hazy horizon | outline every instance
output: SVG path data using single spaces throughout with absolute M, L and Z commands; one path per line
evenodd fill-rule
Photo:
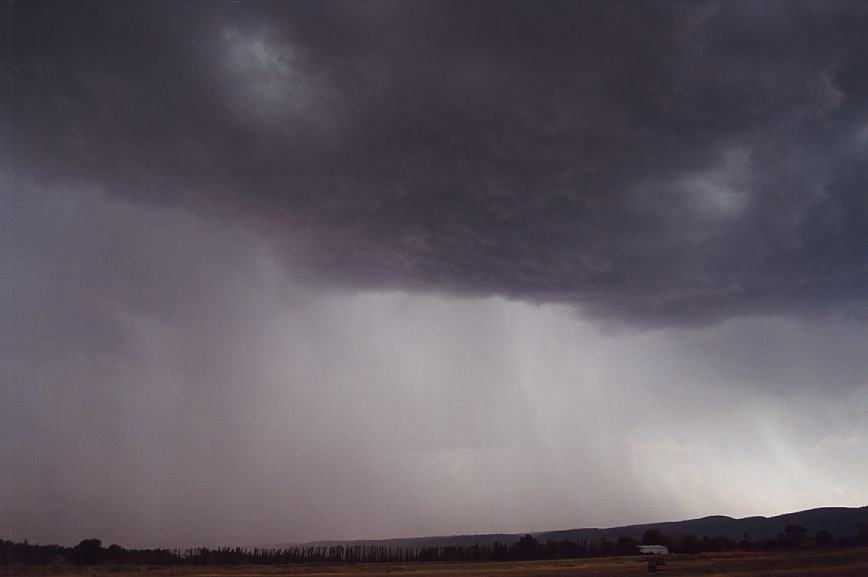
M 26 539 L 12 539 L 20 542 L 27 541 L 31 544 L 73 546 L 84 539 L 99 539 L 103 548 L 113 544 L 130 549 L 146 549 L 151 548 L 180 549 L 202 547 L 286 547 L 332 543 L 372 543 L 388 541 L 405 541 L 455 537 L 499 535 L 517 537 L 529 534 L 536 536 L 557 532 L 575 530 L 604 530 L 624 527 L 657 525 L 717 517 L 726 517 L 737 520 L 759 517 L 770 518 L 819 509 L 840 508 L 858 509 L 868 507 L 868 505 L 856 505 L 851 507 L 843 506 L 821 506 L 803 510 L 776 513 L 735 516 L 720 513 L 688 518 L 672 518 L 635 521 L 616 525 L 596 526 L 585 526 L 527 529 L 512 531 L 507 530 L 494 532 L 489 531 L 466 533 L 430 534 L 418 535 L 394 535 L 364 538 L 347 537 L 339 539 L 325 537 L 293 541 L 257 542 L 253 543 L 203 542 L 164 544 L 159 546 L 143 543 L 133 546 L 103 540 L 99 535 L 91 535 L 67 542 L 36 542 Z
M 868 505 L 868 10 L 860 2 L 524 2 L 520 1 L 110 2 L 36 0 L 3 8 L 0 156 L 0 538 L 69 544 L 91 536 L 127 547 L 273 543 L 605 527 L 716 515 L 769 516 L 816 507 Z

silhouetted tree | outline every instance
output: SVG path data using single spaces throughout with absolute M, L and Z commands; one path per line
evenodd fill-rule
M 690 534 L 686 534 L 681 536 L 680 543 L 679 541 L 678 548 L 679 552 L 689 553 L 693 553 L 697 552 L 697 545 L 698 539 L 696 535 Z
M 815 538 L 815 543 L 819 546 L 829 546 L 833 544 L 833 539 L 831 533 L 827 530 L 821 530 L 816 533 Z
M 517 541 L 514 546 L 514 557 L 518 560 L 528 560 L 538 558 L 541 552 L 539 542 L 531 534 L 526 534 Z
M 622 536 L 618 538 L 615 546 L 616 550 L 619 555 L 632 555 L 637 553 L 637 547 L 639 540 L 629 537 Z
M 868 544 L 868 526 L 863 523 L 857 523 L 857 542 L 861 544 Z
M 785 528 L 783 537 L 784 537 L 784 545 L 792 548 L 800 548 L 804 543 L 807 532 L 805 528 L 796 524 L 788 524 Z
M 655 528 L 651 528 L 644 532 L 642 540 L 642 544 L 647 545 L 667 545 L 667 540 L 661 531 Z
M 72 551 L 72 561 L 77 565 L 93 565 L 98 563 L 100 559 L 101 545 L 101 541 L 95 538 L 82 540 Z

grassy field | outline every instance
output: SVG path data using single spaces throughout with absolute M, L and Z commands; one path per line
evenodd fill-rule
M 595 577 L 637 575 L 647 574 L 647 557 L 616 557 L 612 558 L 522 562 L 463 564 L 360 564 L 349 566 L 307 565 L 263 566 L 248 565 L 199 567 L 187 566 L 156 567 L 140 566 L 106 566 L 86 567 L 81 570 L 68 566 L 53 566 L 0 568 L 0 575 L 14 577 L 256 577 L 296 576 L 303 577 L 562 577 Z M 848 549 L 787 552 L 726 553 L 693 555 L 671 555 L 666 557 L 665 575 L 698 575 L 712 577 L 868 577 L 868 549 Z

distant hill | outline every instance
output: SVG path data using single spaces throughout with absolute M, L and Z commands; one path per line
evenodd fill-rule
M 835 507 L 827 507 L 807 510 L 770 517 L 755 516 L 737 519 L 725 516 L 713 516 L 681 521 L 653 523 L 601 529 L 588 528 L 546 532 L 534 534 L 540 540 L 569 540 L 603 538 L 614 540 L 621 536 L 640 538 L 647 529 L 656 528 L 666 534 L 692 534 L 698 537 L 709 536 L 721 536 L 740 541 L 746 533 L 751 541 L 773 539 L 783 532 L 786 525 L 793 524 L 803 526 L 811 537 L 819 530 L 829 530 L 834 537 L 854 537 L 857 532 L 857 524 L 862 523 L 868 525 L 868 507 L 855 508 Z
M 856 536 L 858 524 L 868 525 L 868 506 L 857 508 L 835 507 L 818 508 L 770 517 L 755 516 L 737 519 L 725 516 L 712 516 L 695 519 L 652 523 L 606 528 L 583 528 L 531 533 L 540 541 L 559 541 L 602 540 L 615 541 L 621 536 L 640 539 L 646 530 L 655 528 L 666 534 L 693 534 L 700 538 L 721 536 L 740 541 L 746 533 L 751 541 L 773 539 L 783 532 L 786 525 L 795 524 L 804 527 L 810 537 L 820 530 L 828 530 L 834 538 Z M 391 547 L 469 546 L 474 544 L 489 545 L 495 542 L 510 544 L 518 540 L 524 533 L 514 534 L 488 534 L 440 536 L 376 540 L 322 541 L 307 543 L 303 545 L 377 545 Z

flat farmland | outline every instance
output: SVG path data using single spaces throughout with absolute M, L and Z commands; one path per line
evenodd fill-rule
M 237 566 L 98 566 L 79 568 L 62 565 L 21 567 L 7 567 L 0 569 L 0 575 L 15 577 L 276 577 L 284 576 L 317 577 L 584 577 L 622 576 L 647 574 L 647 557 L 622 557 L 545 561 L 456 564 L 393 564 Z M 743 577 L 868 577 L 868 549 L 859 549 L 783 552 L 748 552 L 690 555 L 671 555 L 666 557 L 665 575 L 689 575 Z

